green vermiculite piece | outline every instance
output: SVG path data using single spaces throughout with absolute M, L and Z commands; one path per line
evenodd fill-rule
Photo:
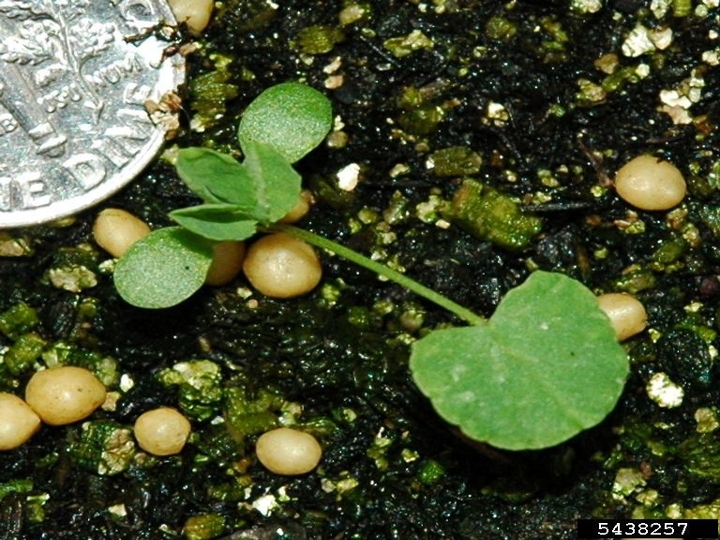
M 9 338 L 14 340 L 24 333 L 29 331 L 35 327 L 39 322 L 39 318 L 36 310 L 23 302 L 19 302 L 0 314 L 0 331 Z
M 430 156 L 433 163 L 433 173 L 438 176 L 455 176 L 474 175 L 479 172 L 482 164 L 482 159 L 480 155 L 469 148 L 461 146 L 454 146 L 435 151 Z
M 20 336 L 6 351 L 3 359 L 10 372 L 14 375 L 19 375 L 30 368 L 33 362 L 40 357 L 43 350 L 48 343 L 35 332 L 29 332 Z
M 479 238 L 509 249 L 522 249 L 541 231 L 542 221 L 538 217 L 523 213 L 517 203 L 507 196 L 474 180 L 466 179 L 455 194 L 450 209 L 450 217 L 469 232 Z
M 109 476 L 118 474 L 126 470 L 130 465 L 135 455 L 136 449 L 131 429 L 116 422 L 103 420 L 83 423 L 80 439 L 72 443 L 70 447 L 70 454 L 75 462 L 103 476 Z
M 315 25 L 301 29 L 297 35 L 297 43 L 298 47 L 302 53 L 312 55 L 326 54 L 332 51 L 336 44 L 342 42 L 345 37 L 341 29 L 331 26 Z
M 167 368 L 159 373 L 158 378 L 161 383 L 168 386 L 177 386 L 179 395 L 179 403 L 181 411 L 187 416 L 192 419 L 201 421 L 206 420 L 219 413 L 223 396 L 223 376 L 220 367 L 214 362 L 207 360 L 189 360 L 176 363 L 171 369 Z
M 188 518 L 183 528 L 184 537 L 188 540 L 210 540 L 219 536 L 226 530 L 224 517 L 217 514 L 204 514 Z

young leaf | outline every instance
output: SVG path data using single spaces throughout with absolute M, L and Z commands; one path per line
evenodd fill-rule
M 555 445 L 600 422 L 613 408 L 622 391 L 629 367 L 625 352 L 617 342 L 608 318 L 599 308 L 594 294 L 577 281 L 560 274 L 535 271 L 524 284 L 508 292 L 489 322 L 475 326 L 436 330 L 414 343 L 410 363 L 413 376 L 419 388 L 429 397 L 440 416 L 459 427 L 469 437 L 505 449 L 537 449 Z
M 292 82 L 287 82 L 266 89 L 248 106 L 239 124 L 238 137 L 243 152 L 247 154 L 247 145 L 249 141 L 256 141 L 270 145 L 291 163 L 296 162 L 320 144 L 332 126 L 332 108 L 329 100 L 320 92 L 308 86 Z
M 138 307 L 156 309 L 169 307 L 177 304 L 188 298 L 202 286 L 211 263 L 213 250 L 209 242 L 180 227 L 170 227 L 154 231 L 133 245 L 123 257 L 119 259 L 114 274 L 115 285 L 121 297 L 129 303 Z
M 256 189 L 255 195 L 257 203 L 251 215 L 259 221 L 266 223 L 273 223 L 285 216 L 297 203 L 300 197 L 302 179 L 289 162 L 271 146 L 254 141 L 248 141 L 245 147 L 245 159 L 243 164 Z
M 251 213 L 257 205 L 256 192 L 256 187 L 253 182 L 248 176 L 245 167 L 231 156 L 205 148 L 197 147 L 191 147 L 179 150 L 176 165 L 176 169 L 180 177 L 192 191 L 208 203 L 222 203 L 235 205 L 239 212 Z
M 197 206 L 184 208 L 172 211 L 169 216 L 186 229 L 205 238 L 218 241 L 233 240 L 243 240 L 253 235 L 256 231 L 257 221 L 253 219 L 249 219 L 237 210 L 236 205 L 218 204 L 205 204 Z

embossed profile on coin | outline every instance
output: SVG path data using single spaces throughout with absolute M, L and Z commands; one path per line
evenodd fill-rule
M 137 175 L 157 153 L 164 140 L 165 128 L 152 122 L 144 106 L 147 101 L 161 101 L 162 96 L 174 91 L 183 80 L 184 64 L 179 55 L 167 57 L 165 52 L 169 44 L 157 29 L 175 22 L 164 0 L 0 0 L 0 227 L 31 225 L 76 213 L 111 195 Z

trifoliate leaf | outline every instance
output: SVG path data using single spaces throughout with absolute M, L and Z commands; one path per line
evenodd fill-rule
M 183 227 L 188 230 L 205 238 L 218 241 L 235 240 L 244 240 L 256 233 L 257 220 L 247 218 L 239 211 L 235 205 L 218 204 L 204 204 L 196 206 L 184 208 L 170 212 L 170 217 Z
M 248 177 L 245 167 L 231 156 L 210 149 L 198 147 L 190 147 L 178 151 L 176 167 L 179 176 L 191 190 L 208 203 L 222 203 L 235 205 L 239 211 L 250 214 L 257 204 L 256 187 L 252 179 Z
M 608 318 L 599 308 L 594 294 L 580 283 L 560 274 L 535 271 L 525 283 L 507 293 L 490 320 L 484 325 L 436 330 L 414 343 L 410 363 L 415 383 L 431 400 L 437 412 L 447 421 L 458 426 L 468 437 L 501 448 L 516 450 L 544 448 L 555 445 L 602 421 L 615 405 L 622 391 L 629 367 L 626 354 L 617 342 Z
M 203 211 L 211 221 L 224 220 L 228 223 L 234 219 L 228 216 L 218 217 L 223 204 L 241 220 L 253 220 L 265 223 L 273 223 L 286 215 L 299 200 L 302 179 L 287 160 L 270 145 L 250 140 L 244 147 L 245 159 L 242 165 L 230 156 L 203 148 L 188 148 L 179 151 L 176 165 L 178 173 L 186 184 L 212 207 L 205 206 Z M 208 238 L 219 239 L 216 232 L 209 236 L 194 227 L 186 227 Z M 173 217 L 183 216 L 183 212 L 173 212 Z M 200 219 L 201 215 L 193 211 L 194 217 Z
M 165 308 L 178 304 L 189 297 L 202 286 L 211 263 L 213 251 L 209 242 L 180 227 L 169 227 L 154 231 L 137 242 L 118 261 L 114 274 L 114 282 L 121 297 L 134 306 L 154 309 Z
M 246 154 L 248 141 L 255 141 L 270 145 L 290 162 L 294 163 L 320 144 L 332 126 L 332 109 L 330 101 L 320 92 L 306 85 L 290 82 L 270 87 L 263 92 L 247 107 L 239 125 L 238 136 L 242 151 Z
M 256 205 L 251 214 L 259 221 L 266 223 L 273 223 L 281 219 L 298 203 L 300 196 L 302 179 L 289 162 L 271 146 L 254 141 L 248 141 L 245 147 L 245 159 L 243 163 L 248 175 L 255 187 Z

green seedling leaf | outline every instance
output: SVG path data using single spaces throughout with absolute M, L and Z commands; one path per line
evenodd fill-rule
M 165 308 L 178 304 L 188 298 L 202 286 L 211 263 L 213 250 L 210 243 L 181 227 L 170 227 L 154 231 L 133 245 L 123 257 L 119 259 L 114 274 L 115 285 L 121 297 L 134 306 L 153 309 Z
M 470 438 L 501 448 L 514 450 L 543 448 L 555 445 L 602 421 L 615 405 L 622 391 L 629 368 L 626 354 L 615 338 L 615 333 L 592 292 L 578 282 L 560 274 L 535 271 L 524 284 L 508 292 L 489 321 L 475 326 L 436 330 L 414 343 L 409 365 L 418 388 L 429 397 L 440 416 L 459 427 Z
M 247 154 L 247 145 L 249 141 L 256 141 L 270 145 L 291 163 L 296 162 L 320 144 L 332 126 L 332 109 L 330 101 L 320 92 L 303 84 L 288 82 L 271 87 L 262 92 L 247 108 L 239 124 L 238 137 L 243 152 Z
M 253 181 L 248 175 L 245 167 L 231 156 L 210 149 L 198 147 L 191 147 L 179 150 L 176 165 L 176 169 L 180 177 L 192 191 L 208 203 L 221 203 L 235 205 L 238 211 L 251 215 L 257 204 L 256 192 L 257 188 Z
M 236 205 L 218 204 L 205 204 L 196 206 L 184 208 L 170 212 L 169 216 L 186 229 L 205 238 L 218 241 L 235 240 L 243 240 L 253 235 L 256 231 L 257 221 L 246 217 L 238 211 Z
M 245 148 L 245 160 L 243 164 L 255 187 L 256 205 L 251 215 L 259 221 L 266 223 L 274 223 L 286 215 L 297 203 L 300 197 L 302 179 L 289 162 L 271 146 L 254 141 L 248 141 Z

